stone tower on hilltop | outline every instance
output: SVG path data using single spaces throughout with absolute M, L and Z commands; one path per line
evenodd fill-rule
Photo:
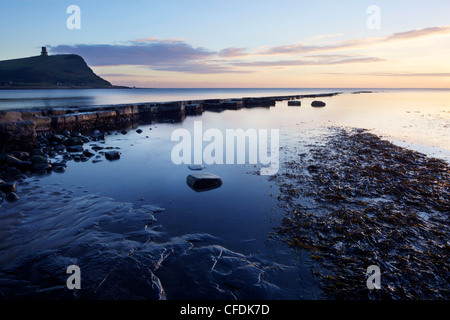
M 43 48 L 42 46 L 41 56 L 48 56 L 48 54 L 45 45 Z

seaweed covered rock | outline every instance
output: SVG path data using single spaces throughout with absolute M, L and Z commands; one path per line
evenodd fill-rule
M 308 251 L 316 267 L 314 273 L 322 285 L 323 290 L 332 298 L 341 299 L 446 299 L 450 296 L 449 281 L 445 275 L 450 271 L 447 259 L 450 246 L 448 239 L 450 228 L 448 217 L 450 198 L 450 167 L 445 161 L 428 157 L 423 154 L 397 146 L 370 133 L 359 130 L 348 131 L 339 129 L 328 137 L 324 145 L 311 147 L 311 158 L 299 158 L 287 163 L 278 179 L 280 189 L 279 204 L 287 209 L 287 214 L 277 231 L 293 249 Z M 380 290 L 368 290 L 364 277 L 367 268 L 372 265 L 379 266 L 382 274 L 382 285 Z

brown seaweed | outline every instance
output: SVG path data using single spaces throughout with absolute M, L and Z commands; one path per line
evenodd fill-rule
M 276 231 L 293 249 L 309 251 L 314 271 L 328 297 L 336 299 L 450 299 L 449 254 L 450 171 L 449 165 L 443 160 L 428 157 L 418 152 L 399 147 L 372 134 L 359 129 L 348 130 L 336 129 L 336 134 L 329 137 L 324 145 L 311 147 L 308 157 L 302 157 L 286 162 L 276 181 L 280 188 L 279 205 L 286 210 L 286 216 Z M 380 290 L 369 290 L 366 286 L 366 270 L 369 265 L 380 266 L 382 286 Z

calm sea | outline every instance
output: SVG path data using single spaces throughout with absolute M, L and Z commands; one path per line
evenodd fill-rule
M 372 93 L 353 94 L 354 89 L 168 89 L 137 90 L 84 90 L 0 91 L 1 107 L 75 106 L 120 103 L 293 94 L 346 91 L 343 95 L 321 98 L 327 105 L 323 108 L 311 108 L 311 98 L 302 99 L 302 107 L 290 107 L 285 100 L 270 108 L 253 108 L 218 112 L 206 111 L 200 116 L 187 116 L 182 123 L 156 123 L 141 125 L 142 133 L 131 130 L 125 135 L 115 132 L 107 137 L 103 148 L 119 148 L 122 155 L 119 161 L 108 162 L 100 155 L 101 163 L 69 161 L 66 173 L 28 178 L 18 186 L 19 202 L 0 204 L 0 284 L 3 297 L 25 297 L 59 299 L 72 299 L 76 296 L 88 299 L 156 299 L 161 292 L 168 299 L 320 299 L 325 296 L 312 272 L 311 255 L 301 250 L 294 250 L 285 244 L 269 237 L 286 214 L 277 201 L 279 190 L 276 184 L 266 176 L 258 175 L 258 167 L 252 164 L 206 165 L 206 171 L 219 175 L 224 181 L 220 188 L 205 192 L 195 192 L 186 185 L 186 177 L 193 172 L 185 165 L 176 165 L 171 160 L 171 151 L 177 143 L 170 139 L 175 129 L 185 129 L 192 133 L 196 121 L 202 121 L 204 130 L 211 128 L 224 132 L 228 129 L 278 129 L 280 134 L 280 163 L 296 157 L 311 145 L 323 142 L 324 137 L 334 132 L 329 127 L 352 127 L 365 128 L 396 143 L 450 160 L 450 90 L 376 90 Z M 80 265 L 82 289 L 75 294 L 66 288 L 66 268 L 73 264 Z M 96 141 L 84 146 L 93 149 Z M 155 206 L 165 210 L 154 210 Z
M 332 88 L 304 89 L 294 88 L 225 88 L 189 89 L 167 88 L 165 89 L 105 89 L 45 90 L 0 90 L 0 109 L 32 108 L 41 107 L 64 107 L 102 105 L 134 103 L 162 102 L 167 101 L 193 100 L 208 99 L 220 99 L 250 97 L 256 97 L 305 94 L 335 92 L 351 92 L 363 89 L 338 89 Z
M 370 129 L 375 133 L 382 135 L 398 144 L 450 161 L 450 89 L 385 89 L 335 88 L 211 88 L 201 89 L 160 88 L 156 89 L 110 89 L 40 90 L 0 90 L 0 110 L 11 109 L 52 107 L 81 107 L 86 106 L 157 102 L 204 99 L 218 99 L 323 93 L 342 92 L 340 96 L 332 97 L 329 101 L 329 107 L 324 109 L 320 114 L 314 114 L 310 121 L 317 123 L 340 125 Z M 353 92 L 372 90 L 372 93 L 352 94 Z M 278 113 L 273 111 L 271 117 Z M 282 116 L 282 110 L 278 116 Z

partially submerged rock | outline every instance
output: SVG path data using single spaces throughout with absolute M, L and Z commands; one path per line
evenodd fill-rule
M 288 106 L 301 106 L 301 101 L 299 100 L 290 100 L 292 101 L 288 101 Z
M 195 191 L 205 191 L 214 189 L 219 188 L 222 184 L 222 179 L 218 176 L 211 173 L 203 172 L 201 173 L 197 173 L 188 175 L 186 179 L 187 184 Z
M 84 156 L 89 158 L 95 155 L 91 150 L 87 149 L 86 148 L 83 152 L 83 154 Z
M 105 158 L 108 160 L 115 160 L 120 159 L 121 153 L 118 151 L 110 151 L 105 153 Z
M 68 152 L 82 152 L 84 149 L 82 145 L 75 145 L 73 146 L 68 146 L 67 149 Z
M 192 165 L 188 165 L 188 168 L 191 170 L 203 170 L 204 168 L 204 166 L 202 165 L 194 164 L 190 164 Z
M 321 101 L 318 101 L 316 100 L 312 102 L 311 105 L 311 106 L 316 107 L 322 107 L 326 106 L 325 102 Z
M 17 189 L 17 184 L 15 183 L 6 183 L 2 182 L 1 184 L 0 182 L 0 191 L 5 193 L 6 194 L 11 192 L 15 192 Z

